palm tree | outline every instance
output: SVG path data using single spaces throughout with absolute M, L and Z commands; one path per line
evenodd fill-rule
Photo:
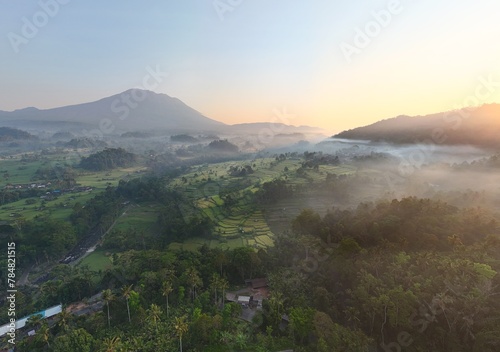
M 129 302 L 130 296 L 132 289 L 133 285 L 128 285 L 130 286 L 126 286 L 122 287 L 122 296 L 126 301 L 128 316 L 129 323 L 131 323 L 131 318 L 130 313 Z
M 248 337 L 242 332 L 238 332 L 234 337 L 234 343 L 237 345 L 240 350 L 242 350 L 247 347 L 248 341 Z
M 48 296 L 46 297 L 48 298 L 52 298 L 56 297 L 58 289 L 60 285 L 60 281 L 52 280 L 50 281 L 48 281 L 41 286 L 41 291 Z
M 172 284 L 170 282 L 166 281 L 164 281 L 162 287 L 162 295 L 167 298 L 166 299 L 167 313 L 167 319 L 169 316 L 169 295 L 173 290 Z
M 186 316 L 183 316 L 179 318 L 177 316 L 175 319 L 175 323 L 174 327 L 179 338 L 180 348 L 180 352 L 184 351 L 183 350 L 182 345 L 182 337 L 188 330 L 188 325 L 186 321 Z
M 285 298 L 284 298 L 282 293 L 277 291 L 276 291 L 271 294 L 271 296 L 269 300 L 268 300 L 272 315 L 271 317 L 275 319 L 275 323 L 278 324 L 278 323 L 281 319 L 282 315 L 284 302 Z
M 88 265 L 84 265 L 80 267 L 80 273 L 83 279 L 87 282 L 88 286 L 89 293 L 91 292 L 92 288 L 92 278 L 93 278 L 95 274 L 96 273 L 92 271 Z
M 214 291 L 214 299 L 216 305 L 217 303 L 217 290 L 219 289 L 220 285 L 220 278 L 218 274 L 214 273 L 212 276 L 211 281 L 211 286 L 213 287 Z
M 109 338 L 105 338 L 103 342 L 103 352 L 113 352 L 117 351 L 119 347 L 121 347 L 122 344 L 121 343 L 120 337 L 114 336 L 116 337 Z
M 226 291 L 229 287 L 229 283 L 227 279 L 223 278 L 222 277 L 219 281 L 219 287 L 222 291 L 222 305 L 224 310 L 225 296 L 225 289 Z
M 158 305 L 154 304 L 151 304 L 149 311 L 148 309 L 149 317 L 155 324 L 155 329 L 158 330 L 158 321 L 160 321 L 160 318 L 162 313 L 161 309 Z
M 50 342 L 49 344 L 50 334 L 50 330 L 49 326 L 45 323 L 43 323 L 41 328 L 39 331 L 40 337 L 47 345 L 50 349 Z
M 203 283 L 199 275 L 199 272 L 193 267 L 192 267 L 187 270 L 186 276 L 187 274 L 187 282 L 191 287 L 193 302 L 196 297 L 196 287 L 199 287 L 203 285 Z
M 41 314 L 36 314 L 31 316 L 30 316 L 27 321 L 27 325 L 32 327 L 36 330 L 37 329 L 39 325 L 41 325 L 43 318 Z
M 233 338 L 233 336 L 230 332 L 226 331 L 221 331 L 220 334 L 220 342 L 225 345 L 226 345 L 230 344 Z
M 65 332 L 67 331 L 69 326 L 69 322 L 71 319 L 72 315 L 70 311 L 66 309 L 63 309 L 59 314 L 58 326 L 62 328 Z
M 106 302 L 107 308 L 107 313 L 108 325 L 108 329 L 110 326 L 110 318 L 109 303 L 114 300 L 115 297 L 110 289 L 107 289 L 102 292 L 102 299 Z
M 226 252 L 220 249 L 218 249 L 216 250 L 215 259 L 215 263 L 220 269 L 220 274 L 222 277 L 223 273 L 223 265 L 228 263 L 227 253 Z

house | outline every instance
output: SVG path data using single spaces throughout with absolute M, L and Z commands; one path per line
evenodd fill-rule
M 255 279 L 245 280 L 245 284 L 249 287 L 253 289 L 256 289 L 268 287 L 268 282 L 266 278 L 257 278 Z
M 237 297 L 235 293 L 226 293 L 226 301 L 233 302 L 237 302 Z
M 237 302 L 241 305 L 245 307 L 247 307 L 249 306 L 252 299 L 252 297 L 250 296 L 238 296 L 238 300 Z

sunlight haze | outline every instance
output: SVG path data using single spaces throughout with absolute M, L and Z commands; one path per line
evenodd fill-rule
M 468 96 L 474 95 L 481 78 L 490 78 L 496 88 L 479 104 L 500 102 L 500 48 L 497 44 L 500 34 L 499 5 L 497 1 L 479 0 L 472 5 L 464 1 L 397 1 L 311 2 L 276 0 L 233 1 L 222 10 L 212 1 L 151 1 L 146 4 L 113 0 L 104 2 L 88 1 L 69 1 L 26 43 L 13 44 L 7 33 L 21 34 L 24 17 L 30 21 L 40 8 L 38 2 L 0 2 L 0 32 L 5 34 L 0 44 L 0 78 L 0 110 L 8 111 L 33 106 L 43 109 L 92 101 L 141 85 L 148 67 L 158 67 L 169 75 L 153 91 L 176 97 L 208 117 L 229 124 L 273 120 L 273 110 L 286 108 L 294 118 L 291 124 L 317 126 L 332 132 L 369 124 L 381 119 L 402 115 L 422 115 L 461 107 Z M 391 5 L 399 8 L 369 41 L 368 45 L 346 58 L 341 44 L 354 45 L 357 28 L 363 32 L 375 20 L 374 13 L 388 10 Z

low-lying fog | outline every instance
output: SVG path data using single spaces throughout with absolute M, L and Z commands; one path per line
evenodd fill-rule
M 368 141 L 335 139 L 331 138 L 316 144 L 304 142 L 297 144 L 290 148 L 280 148 L 279 152 L 293 151 L 302 152 L 307 151 L 338 155 L 342 162 L 354 163 L 357 167 L 359 179 L 348 185 L 349 197 L 342 201 L 336 201 L 334 206 L 347 207 L 355 206 L 361 201 L 375 201 L 379 199 L 398 198 L 409 196 L 436 198 L 461 207 L 485 207 L 500 210 L 500 156 L 498 163 L 493 157 L 497 152 L 472 146 L 456 146 L 432 144 L 399 145 Z

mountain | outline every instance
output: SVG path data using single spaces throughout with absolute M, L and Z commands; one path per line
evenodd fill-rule
M 380 121 L 370 125 L 349 130 L 336 134 L 334 138 L 381 141 L 399 144 L 428 143 L 452 145 L 473 145 L 481 147 L 500 147 L 500 104 L 487 104 L 479 107 L 468 108 L 423 116 L 401 116 Z
M 0 127 L 0 142 L 6 142 L 16 140 L 29 140 L 36 139 L 36 137 L 24 131 L 12 128 L 6 127 Z
M 50 109 L 42 110 L 31 108 L 22 109 L 9 112 L 0 111 L 0 125 L 33 130 L 41 129 L 58 131 L 62 130 L 71 131 L 93 130 L 98 129 L 106 134 L 113 133 L 121 133 L 129 131 L 149 130 L 162 131 L 214 131 L 226 126 L 222 123 L 211 119 L 191 108 L 178 99 L 164 94 L 159 94 L 149 91 L 136 89 L 131 90 L 93 102 Z
M 305 126 L 296 127 L 280 123 L 248 123 L 228 125 L 209 118 L 177 99 L 164 94 L 159 94 L 151 91 L 132 89 L 119 94 L 92 102 L 43 110 L 31 107 L 10 112 L 0 111 L 0 126 L 19 128 L 34 133 L 46 132 L 57 133 L 72 133 L 72 138 L 77 137 L 92 138 L 113 135 L 129 136 L 152 135 L 150 136 L 187 134 L 200 135 L 222 135 L 226 138 L 237 135 L 244 136 L 244 140 L 265 140 L 265 145 L 272 144 L 284 144 L 304 139 L 316 139 L 324 137 L 324 131 L 318 128 Z

